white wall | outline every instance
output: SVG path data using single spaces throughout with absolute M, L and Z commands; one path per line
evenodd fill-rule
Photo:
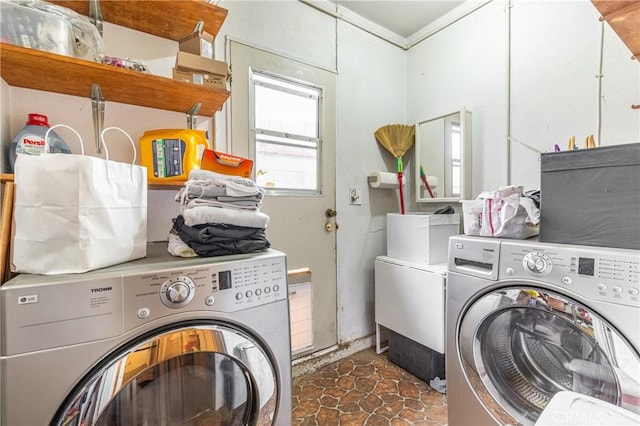
M 396 171 L 395 157 L 378 143 L 373 135 L 377 128 L 388 124 L 405 122 L 405 54 L 403 50 L 377 38 L 344 22 L 338 22 L 338 89 L 337 174 L 338 264 L 339 338 L 343 343 L 372 333 L 374 320 L 373 268 L 375 257 L 386 252 L 386 213 L 399 211 L 397 190 L 373 189 L 368 186 L 367 176 L 375 170 Z M 351 188 L 360 189 L 362 205 L 349 205 L 349 192 Z
M 290 0 L 280 1 L 257 1 L 229 0 L 220 2 L 218 5 L 228 10 L 228 14 L 216 39 L 216 57 L 220 54 L 224 46 L 225 36 L 251 45 L 260 48 L 330 70 L 336 70 L 336 24 L 335 19 L 297 1 Z
M 510 114 L 510 136 L 543 152 L 551 151 L 556 143 L 565 150 L 569 136 L 575 135 L 580 147 L 589 133 L 597 136 L 598 74 L 600 35 L 599 14 L 590 1 L 564 1 L 548 2 L 515 0 L 511 9 L 511 73 L 506 75 L 507 42 L 506 1 L 496 0 L 408 50 L 408 117 L 410 121 L 441 115 L 466 104 L 473 112 L 473 195 L 508 184 L 525 185 L 525 190 L 539 188 L 539 153 L 525 147 L 517 142 L 511 142 L 511 158 L 508 162 L 507 123 Z M 639 63 L 630 59 L 631 53 L 605 23 L 603 82 L 602 145 L 636 142 L 640 139 L 640 114 L 629 107 L 640 98 Z M 509 76 L 511 93 L 509 109 L 505 90 Z M 508 178 L 507 163 L 511 165 L 511 182 Z M 419 208 L 430 211 L 428 205 Z
M 504 148 L 488 149 L 483 142 L 491 140 L 500 145 L 504 139 L 505 66 L 504 61 L 504 18 L 501 1 L 494 1 L 421 42 L 407 52 L 408 122 L 415 122 L 455 112 L 465 105 L 473 110 L 473 133 L 474 141 L 472 190 L 476 192 L 480 180 L 490 187 L 504 184 L 506 156 Z M 415 166 L 412 160 L 411 172 Z
M 511 135 L 543 151 L 551 151 L 555 142 L 565 150 L 569 136 L 575 135 L 578 146 L 583 147 L 586 135 L 594 134 L 598 140 L 598 81 L 600 49 L 600 15 L 590 2 L 534 2 L 517 0 L 513 8 L 512 71 Z M 629 107 L 640 100 L 640 64 L 630 59 L 631 53 L 607 23 L 604 23 L 605 34 L 602 88 L 603 104 L 601 145 L 609 145 L 639 141 L 640 114 Z M 536 154 L 515 144 L 512 159 L 513 183 L 535 187 L 539 186 L 539 169 Z

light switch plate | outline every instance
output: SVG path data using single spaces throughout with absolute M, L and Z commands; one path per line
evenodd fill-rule
M 360 194 L 360 190 L 355 188 L 350 188 L 349 191 L 349 204 L 352 205 L 360 205 L 362 204 Z

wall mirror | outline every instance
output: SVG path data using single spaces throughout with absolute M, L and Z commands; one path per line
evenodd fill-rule
M 472 130 L 472 114 L 470 109 L 463 106 L 460 110 L 437 117 L 417 122 L 416 127 L 415 153 L 416 203 L 443 202 L 450 202 L 471 198 L 471 152 Z M 421 175 L 421 169 L 427 177 L 431 192 L 427 188 Z

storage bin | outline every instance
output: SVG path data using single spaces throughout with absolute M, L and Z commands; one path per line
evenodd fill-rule
M 68 56 L 75 56 L 75 42 L 73 30 L 70 23 L 61 17 L 28 7 L 3 1 L 0 1 L 0 14 L 2 18 L 0 22 L 0 36 L 3 42 L 19 46 L 41 50 Z
M 397 259 L 420 264 L 437 264 L 446 262 L 448 254 L 448 240 L 450 236 L 460 234 L 460 214 L 409 213 L 405 214 L 389 213 L 387 217 L 387 256 Z
M 391 330 L 388 330 L 389 336 L 389 360 L 427 383 L 437 377 L 441 379 L 445 379 L 445 355 L 437 352 L 406 337 Z
M 546 242 L 632 249 L 640 249 L 640 143 L 635 143 L 587 149 L 583 149 L 554 153 L 545 153 L 541 155 L 541 186 L 540 231 L 539 241 Z

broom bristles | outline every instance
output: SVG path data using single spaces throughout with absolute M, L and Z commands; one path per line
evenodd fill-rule
M 395 158 L 402 157 L 411 147 L 415 140 L 415 126 L 399 124 L 391 124 L 379 128 L 375 131 L 374 135 L 377 141 L 389 151 Z

